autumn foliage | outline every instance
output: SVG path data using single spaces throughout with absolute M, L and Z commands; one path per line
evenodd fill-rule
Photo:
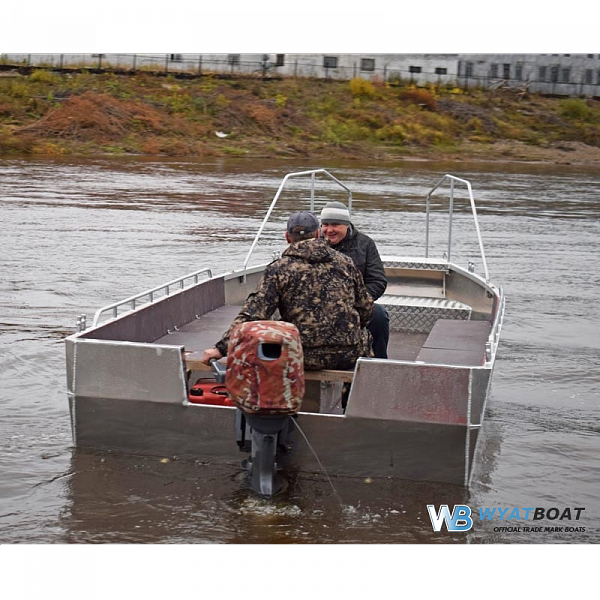
M 65 102 L 54 108 L 50 109 L 46 115 L 32 124 L 22 128 L 22 132 L 44 137 L 59 138 L 102 143 L 107 143 L 119 140 L 130 132 L 143 131 L 161 132 L 164 128 L 164 119 L 157 110 L 139 101 L 117 99 L 105 93 L 99 93 L 90 91 L 77 96 L 71 96 Z
M 368 80 L 358 77 L 348 81 L 296 78 L 266 80 L 218 77 L 209 74 L 187 79 L 141 73 L 126 75 L 111 73 L 60 73 L 35 69 L 29 76 L 13 73 L 0 77 L 0 155 L 23 154 L 62 154 L 73 155 L 118 154 L 165 156 L 204 156 L 384 158 L 420 156 L 465 158 L 469 152 L 480 156 L 503 144 L 505 148 L 539 148 L 562 147 L 571 142 L 600 147 L 600 101 L 591 99 L 558 99 L 506 90 L 468 90 L 430 85 L 421 88 L 413 82 Z

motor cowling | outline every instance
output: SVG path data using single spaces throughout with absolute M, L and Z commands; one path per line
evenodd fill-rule
M 260 415 L 287 415 L 297 413 L 300 408 L 305 390 L 305 385 L 302 347 L 298 330 L 293 324 L 282 321 L 253 321 L 240 324 L 232 330 L 228 347 L 227 366 L 225 383 L 230 397 L 236 405 L 247 414 Z

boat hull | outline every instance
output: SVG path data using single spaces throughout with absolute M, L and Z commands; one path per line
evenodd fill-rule
M 477 441 L 478 430 L 469 432 L 465 426 L 358 418 L 347 416 L 300 413 L 296 421 L 303 432 L 294 431 L 291 437 L 291 449 L 283 459 L 283 467 L 299 472 L 320 473 L 323 466 L 329 475 L 365 478 L 381 477 L 442 482 L 463 486 Z M 247 454 L 240 451 L 235 442 L 235 409 L 228 407 L 164 404 L 141 401 L 124 402 L 114 399 L 88 398 L 84 401 L 73 400 L 71 404 L 75 429 L 77 433 L 76 444 L 79 448 L 196 461 L 204 463 L 240 465 Z
M 327 414 L 301 411 L 295 421 L 301 430 L 293 433 L 292 450 L 282 459 L 287 469 L 316 473 L 324 466 L 328 474 L 363 478 L 378 477 L 436 481 L 467 486 L 472 473 L 473 458 L 487 398 L 492 369 L 491 365 L 478 367 L 427 364 L 411 361 L 360 359 L 356 368 L 345 414 Z M 184 347 L 115 341 L 71 338 L 67 342 L 68 363 L 72 364 L 69 394 L 74 443 L 77 447 L 107 451 L 168 457 L 212 463 L 238 465 L 245 456 L 236 445 L 235 408 L 188 403 Z

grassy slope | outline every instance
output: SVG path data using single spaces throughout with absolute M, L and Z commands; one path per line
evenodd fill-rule
M 600 160 L 600 102 L 593 100 L 549 98 L 506 90 L 461 92 L 457 89 L 373 84 L 359 79 L 349 82 L 297 79 L 266 81 L 255 79 L 228 80 L 209 77 L 186 80 L 142 74 L 133 76 L 81 73 L 59 74 L 48 71 L 35 71 L 29 76 L 0 76 L 0 155 L 26 154 L 49 155 L 139 154 L 175 156 L 238 156 L 387 159 L 417 157 L 444 159 L 487 158 L 554 160 L 561 154 L 583 157 L 581 163 Z M 226 133 L 226 137 L 217 137 L 216 132 Z

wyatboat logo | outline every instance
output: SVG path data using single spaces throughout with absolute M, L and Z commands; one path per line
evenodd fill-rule
M 473 521 L 471 517 L 471 511 L 470 507 L 463 505 L 455 505 L 451 514 L 448 505 L 441 505 L 439 512 L 436 513 L 434 505 L 428 505 L 427 507 L 434 531 L 439 532 L 445 521 L 448 531 L 467 531 L 471 529 L 473 525 Z
M 509 524 L 495 527 L 493 532 L 544 532 L 548 533 L 557 532 L 562 533 L 585 532 L 585 527 L 564 525 L 558 526 L 533 526 L 525 525 L 523 521 L 557 520 L 562 521 L 579 521 L 581 514 L 585 509 L 581 507 L 559 509 L 554 507 L 549 509 L 528 507 L 524 508 L 515 507 L 507 508 L 480 508 L 478 510 L 479 521 L 492 521 L 505 522 Z M 455 505 L 451 513 L 448 505 L 441 505 L 437 512 L 434 505 L 427 505 L 427 507 L 434 532 L 440 532 L 445 522 L 448 531 L 455 532 L 466 532 L 472 528 L 477 514 L 473 515 L 471 508 L 465 505 Z

